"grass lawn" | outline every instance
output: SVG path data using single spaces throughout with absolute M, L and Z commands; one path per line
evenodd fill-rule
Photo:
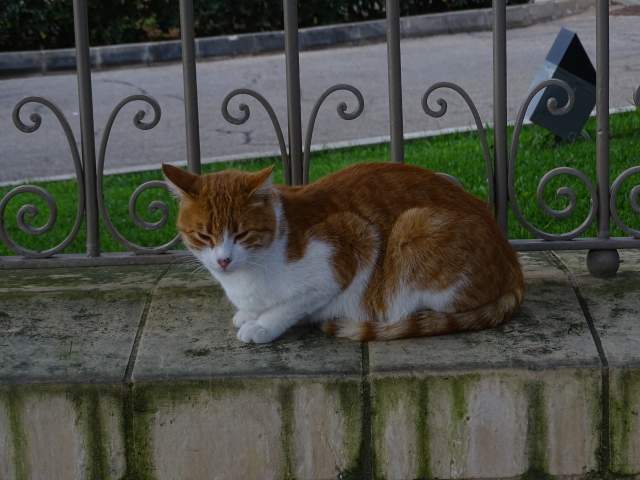
M 573 178 L 565 175 L 555 179 L 548 186 L 544 196 L 552 208 L 561 209 L 567 204 L 565 198 L 555 198 L 555 191 L 562 186 L 572 186 L 575 190 L 579 205 L 573 215 L 564 221 L 548 217 L 538 208 L 535 198 L 537 184 L 544 173 L 556 167 L 567 166 L 581 170 L 595 183 L 595 120 L 591 118 L 586 128 L 590 139 L 580 139 L 572 143 L 557 143 L 552 135 L 539 127 L 527 126 L 522 133 L 516 167 L 516 189 L 520 207 L 528 220 L 544 230 L 554 232 L 567 232 L 579 225 L 587 215 L 589 204 L 587 189 Z M 472 194 L 486 199 L 487 192 L 481 146 L 476 133 L 463 133 L 406 142 L 405 157 L 407 163 L 419 165 L 456 176 Z M 111 219 L 120 232 L 131 241 L 146 246 L 160 245 L 173 237 L 176 211 L 175 201 L 161 189 L 152 189 L 141 195 L 138 204 L 139 215 L 149 221 L 158 220 L 159 214 L 146 213 L 146 207 L 152 200 L 165 200 L 170 207 L 170 218 L 167 226 L 155 231 L 144 231 L 135 226 L 128 216 L 128 203 L 131 193 L 142 182 L 162 178 L 159 171 L 107 176 L 104 180 L 104 188 Z M 70 230 L 76 212 L 77 190 L 74 180 L 38 183 L 55 197 L 58 207 L 58 221 L 52 230 L 46 234 L 37 236 L 28 235 L 18 229 L 15 218 L 20 207 L 32 202 L 40 208 L 40 214 L 30 223 L 38 227 L 47 221 L 48 209 L 38 197 L 28 193 L 16 196 L 8 205 L 4 217 L 9 233 L 20 245 L 37 250 L 49 248 L 62 240 Z M 612 182 L 620 172 L 634 165 L 640 165 L 640 111 L 635 111 L 611 116 L 611 140 L 610 169 Z M 317 179 L 355 162 L 388 162 L 388 145 L 378 145 L 314 153 L 311 164 L 311 180 Z M 282 168 L 277 158 L 266 158 L 252 161 L 205 165 L 204 170 L 209 173 L 231 167 L 246 170 L 255 170 L 275 163 L 276 182 L 282 182 Z M 640 229 L 640 216 L 633 212 L 628 200 L 629 192 L 634 185 L 640 184 L 640 175 L 636 175 L 624 183 L 618 198 L 618 208 L 624 221 L 633 228 Z M 103 251 L 121 251 L 125 250 L 101 225 L 101 243 Z M 533 238 L 511 215 L 509 230 L 509 238 Z M 84 252 L 85 235 L 82 226 L 78 235 L 65 252 Z M 0 245 L 0 255 L 12 255 L 6 245 Z M 620 229 L 612 228 L 612 236 L 626 236 Z M 583 236 L 595 236 L 596 232 L 593 226 Z M 11 188 L 0 188 L 1 199 Z

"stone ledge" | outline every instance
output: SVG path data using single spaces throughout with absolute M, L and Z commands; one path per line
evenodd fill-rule
M 363 345 L 329 338 L 309 329 L 297 329 L 270 346 L 246 346 L 236 341 L 230 324 L 231 308 L 211 280 L 182 266 L 134 266 L 8 271 L 0 288 L 0 470 L 0 478 L 111 479 L 229 478 L 320 479 L 327 478 L 378 479 L 450 478 L 467 479 L 528 477 L 586 478 L 597 472 L 640 476 L 640 339 L 638 316 L 640 285 L 640 253 L 624 252 L 620 276 L 607 282 L 587 276 L 582 253 L 522 254 L 528 291 L 521 311 L 510 323 L 491 331 Z M 574 293 L 574 286 L 587 299 L 595 340 Z M 595 342 L 601 342 L 605 355 L 600 358 Z

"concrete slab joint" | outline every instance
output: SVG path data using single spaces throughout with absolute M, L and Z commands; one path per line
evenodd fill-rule
M 467 334 L 362 345 L 323 337 L 320 333 L 301 328 L 268 347 L 238 344 L 229 320 L 233 310 L 209 278 L 182 265 L 134 266 L 7 271 L 0 292 L 0 468 L 1 479 L 288 479 L 403 479 L 590 478 L 609 475 L 640 476 L 640 328 L 640 252 L 623 252 L 620 275 L 612 280 L 595 279 L 586 273 L 583 253 L 522 254 L 527 286 L 526 300 L 516 318 L 498 329 Z

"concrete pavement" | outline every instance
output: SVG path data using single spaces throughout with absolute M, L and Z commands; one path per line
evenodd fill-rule
M 173 162 L 185 159 L 182 75 L 180 64 L 152 67 L 131 68 L 94 72 L 93 79 L 96 140 L 98 145 L 110 112 L 121 99 L 131 94 L 147 94 L 157 99 L 162 108 L 162 118 L 157 128 L 143 133 L 130 125 L 137 105 L 126 106 L 112 132 L 106 163 L 106 170 L 147 166 L 154 169 L 162 162 Z M 405 133 L 469 125 L 473 120 L 462 100 L 450 96 L 449 112 L 439 120 L 427 117 L 419 106 L 422 93 L 436 81 L 452 81 L 465 88 L 477 105 L 484 122 L 491 122 L 492 54 L 491 31 L 404 40 L 402 44 Z M 202 157 L 206 159 L 277 151 L 277 142 L 267 116 L 257 103 L 248 100 L 253 115 L 247 124 L 237 126 L 226 123 L 220 112 L 222 99 L 233 89 L 242 87 L 256 89 L 270 101 L 286 132 L 286 99 L 283 54 L 198 63 L 198 78 Z M 340 121 L 334 108 L 342 98 L 353 106 L 354 99 L 337 94 L 320 110 L 312 143 L 320 144 L 388 135 L 388 105 L 385 44 L 307 52 L 301 55 L 303 126 L 316 100 L 326 88 L 337 83 L 349 83 L 363 91 L 366 111 L 355 121 Z M 52 114 L 45 114 L 40 130 L 31 134 L 20 133 L 12 124 L 10 115 L 14 106 L 24 96 L 41 95 L 57 104 L 67 117 L 79 140 L 79 131 L 75 76 L 68 74 L 9 79 L 0 83 L 0 182 L 74 173 L 69 150 Z M 509 31 L 508 88 L 509 118 L 513 119 L 528 91 L 532 79 L 561 25 L 577 31 L 591 57 L 595 61 L 595 11 L 591 11 L 557 21 Z M 631 106 L 633 89 L 640 85 L 640 16 L 611 16 L 611 107 Z M 30 111 L 27 107 L 22 117 L 27 123 Z

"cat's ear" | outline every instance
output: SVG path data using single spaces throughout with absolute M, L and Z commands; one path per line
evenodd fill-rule
M 273 184 L 273 166 L 270 166 L 255 173 L 251 174 L 250 184 L 251 188 L 251 195 L 269 195 L 271 191 Z
M 181 198 L 186 195 L 193 197 L 197 196 L 200 186 L 201 181 L 199 176 L 168 164 L 162 164 L 162 170 L 166 180 L 167 185 L 174 194 L 179 198 Z

